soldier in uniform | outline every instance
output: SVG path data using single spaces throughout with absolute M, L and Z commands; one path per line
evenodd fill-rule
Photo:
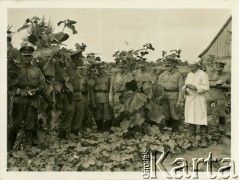
M 81 108 L 81 115 L 80 120 L 82 121 L 82 125 L 80 129 L 82 133 L 85 132 L 86 128 L 88 128 L 92 126 L 92 121 L 90 121 L 91 119 L 89 117 L 89 107 L 90 93 L 90 89 L 88 81 L 89 81 L 88 72 L 88 66 L 84 64 L 81 68 L 80 66 L 80 79 L 81 77 L 80 83 L 82 95 Z
M 126 83 L 132 81 L 134 78 L 132 73 L 131 72 L 127 72 L 126 65 L 126 61 L 122 59 L 116 59 L 116 63 L 118 70 L 118 72 L 112 77 L 110 85 L 109 102 L 114 111 L 114 121 L 112 125 L 115 126 L 119 126 L 121 121 L 123 120 L 124 116 L 125 109 L 123 104 L 120 99 L 124 91 L 126 91 L 126 86 L 125 88 Z
M 136 72 L 134 73 L 135 79 L 138 82 L 151 82 L 151 83 L 155 81 L 157 79 L 151 76 L 153 75 L 148 71 L 147 71 L 145 66 L 146 60 L 145 58 L 141 58 L 138 63 L 137 66 L 138 68 Z
M 95 84 L 95 80 L 98 75 L 98 71 L 95 64 L 94 64 L 89 67 L 89 75 L 87 80 L 88 84 L 89 92 L 89 101 L 88 106 L 89 112 L 88 110 L 89 116 L 89 121 L 91 124 L 92 127 L 94 125 L 93 121 L 95 120 L 95 112 L 96 108 L 95 99 L 94 99 L 95 97 L 94 92 L 95 94 L 94 90 Z
M 110 130 L 112 122 L 111 112 L 109 102 L 109 95 L 110 83 L 110 79 L 108 75 L 106 74 L 105 69 L 106 67 L 104 63 L 101 63 L 99 67 L 99 77 L 98 75 L 95 79 L 94 92 L 94 102 L 96 106 L 95 113 L 95 121 L 97 125 L 97 129 L 99 132 L 106 131 Z
M 66 68 L 65 76 L 73 86 L 73 92 L 69 92 L 71 91 L 65 89 L 64 93 L 63 108 L 63 119 L 60 126 L 59 137 L 61 139 L 65 139 L 66 137 L 67 132 L 71 132 L 71 135 L 75 137 L 79 135 L 79 130 L 80 130 L 82 126 L 82 122 L 85 118 L 86 116 L 85 109 L 88 105 L 88 89 L 86 76 L 84 74 L 80 69 L 83 65 L 83 59 L 82 61 L 83 56 L 81 50 L 76 50 L 78 51 L 72 53 L 71 56 L 71 61 Z
M 26 131 L 26 137 L 29 137 L 30 143 L 35 146 L 36 142 L 37 134 L 36 130 L 38 115 L 38 97 L 37 95 L 43 91 L 45 81 L 43 73 L 40 69 L 36 67 L 31 65 L 34 49 L 32 46 L 25 44 L 20 50 L 22 57 L 20 64 L 20 73 L 18 81 L 15 85 L 15 94 L 14 98 L 12 118 L 13 118 L 13 122 L 10 126 L 8 132 L 8 148 L 10 151 L 13 147 L 22 122 L 23 121 L 25 122 L 24 127 Z
M 169 58 L 167 58 L 164 65 L 166 70 L 165 71 L 165 72 L 160 75 L 159 75 L 157 83 L 162 86 L 164 87 L 164 95 L 162 99 L 162 104 L 164 111 L 165 119 L 165 123 L 166 127 L 177 131 L 180 124 L 179 107 L 180 109 L 182 105 L 183 95 L 182 97 L 183 78 L 181 74 L 176 70 L 176 66 L 177 64 L 176 60 Z
M 230 75 L 227 73 L 223 71 L 225 64 L 226 63 L 220 62 L 215 62 L 212 73 L 209 75 L 209 79 L 210 89 L 208 92 L 209 97 L 210 101 L 211 101 L 215 102 L 216 108 L 216 112 L 218 117 L 219 123 L 219 124 L 224 125 L 225 125 L 226 107 L 226 106 L 228 102 L 226 96 L 226 94 L 229 90 L 230 92 Z

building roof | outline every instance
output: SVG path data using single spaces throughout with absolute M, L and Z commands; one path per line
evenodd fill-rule
M 219 31 L 213 39 L 205 50 L 198 56 L 199 58 L 203 56 L 210 48 L 214 42 L 215 42 L 218 37 L 222 32 L 229 22 L 231 21 L 232 17 L 231 15 Z

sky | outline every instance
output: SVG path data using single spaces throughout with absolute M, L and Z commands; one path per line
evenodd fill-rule
M 57 22 L 68 19 L 77 21 L 75 26 L 78 34 L 73 35 L 71 30 L 66 28 L 65 32 L 69 34 L 70 38 L 63 43 L 67 45 L 66 48 L 75 49 L 75 43 L 85 43 L 87 46 L 86 53 L 94 52 L 99 54 L 102 60 L 107 62 L 114 61 L 113 54 L 119 50 L 124 50 L 139 49 L 146 43 L 151 43 L 155 49 L 146 56 L 149 61 L 154 61 L 162 57 L 162 50 L 169 51 L 173 49 L 182 49 L 181 58 L 184 61 L 188 61 L 197 60 L 200 53 L 207 47 L 231 14 L 231 10 L 225 9 L 59 9 L 38 9 L 10 8 L 8 11 L 8 21 L 12 26 L 12 30 L 15 31 L 23 25 L 26 19 L 35 16 L 41 17 L 44 16 L 52 21 L 56 32 L 62 31 L 63 26 L 57 26 Z M 28 32 L 24 30 L 13 35 L 13 46 L 19 48 L 23 37 Z

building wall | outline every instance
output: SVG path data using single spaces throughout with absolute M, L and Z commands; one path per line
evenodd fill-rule
M 201 58 L 203 64 L 208 64 L 210 61 L 209 55 L 213 55 L 215 56 L 215 60 L 219 61 L 224 62 L 226 63 L 225 68 L 225 70 L 230 70 L 231 64 L 231 26 L 231 20 L 230 20 L 227 25 L 220 34 L 217 38 L 213 43 L 209 49 L 203 54 Z

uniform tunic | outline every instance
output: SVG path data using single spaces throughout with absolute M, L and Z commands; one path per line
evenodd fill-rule
M 132 81 L 134 79 L 133 74 L 129 72 L 125 72 L 124 74 L 116 73 L 118 74 L 114 75 L 111 81 L 110 91 L 110 95 L 113 101 L 114 105 L 114 114 L 115 118 L 120 116 L 121 113 L 125 111 L 125 109 L 124 104 L 121 103 L 120 98 L 123 93 L 126 89 L 125 87 L 126 83 Z
M 35 132 L 37 123 L 37 119 L 38 111 L 37 109 L 39 100 L 37 95 L 32 95 L 28 94 L 27 96 L 22 96 L 19 94 L 14 97 L 13 110 L 12 114 L 13 122 L 10 126 L 9 130 L 8 131 L 8 143 L 9 148 L 12 148 L 14 144 L 16 137 L 21 125 L 23 119 L 25 122 L 25 129 L 29 132 Z M 19 70 L 19 79 L 14 88 L 21 90 L 19 91 L 24 91 L 29 92 L 32 90 L 36 90 L 40 91 L 43 90 L 44 86 L 45 80 L 44 76 L 40 69 L 34 66 L 29 66 L 31 67 L 21 67 Z M 35 133 L 33 138 L 33 134 L 30 135 L 32 139 L 36 138 L 36 134 Z
M 209 90 L 209 84 L 208 75 L 203 71 L 199 69 L 194 73 L 192 72 L 188 73 L 183 90 L 186 91 L 185 114 L 185 122 L 187 123 L 199 125 L 207 125 L 207 107 L 205 95 L 205 92 Z M 196 86 L 197 90 L 193 90 L 186 88 L 186 84 L 191 84 L 195 86 Z
M 106 74 L 104 74 L 99 76 L 95 79 L 94 88 L 94 100 L 96 104 L 96 121 L 99 120 L 111 120 L 111 115 L 109 103 L 109 96 L 110 80 L 108 75 Z
M 231 89 L 229 88 L 224 88 L 220 86 L 222 85 L 217 85 L 217 81 L 221 81 L 223 85 L 224 84 L 228 84 L 229 87 L 230 85 L 230 77 L 228 73 L 224 72 L 223 72 L 219 74 L 218 73 L 217 71 L 214 71 L 209 74 L 209 79 L 210 89 L 207 93 L 206 95 L 208 103 L 209 102 L 216 102 L 216 111 L 218 116 L 224 117 L 226 113 L 225 111 L 226 107 L 226 105 L 228 102 L 226 98 L 225 93 L 229 91 Z
M 153 95 L 152 88 L 153 81 L 154 83 L 156 79 L 154 76 L 151 75 L 153 74 L 147 71 L 143 71 L 143 73 L 141 70 L 137 70 L 134 74 L 134 77 L 137 83 L 137 87 L 140 88 L 141 88 L 141 92 L 145 94 L 147 97 L 151 99 Z
M 171 120 L 169 119 L 178 120 L 180 119 L 178 110 L 177 110 L 176 106 L 177 102 L 181 102 L 182 100 L 182 95 L 181 91 L 183 86 L 183 78 L 181 74 L 178 71 L 174 70 L 174 71 L 170 73 L 171 72 L 166 71 L 160 75 L 159 75 L 157 83 L 160 85 L 164 87 L 164 95 L 162 99 L 162 104 L 164 111 L 166 120 Z
M 64 98 L 63 103 L 64 101 L 63 108 L 63 120 L 61 124 L 61 128 L 67 131 L 71 130 L 74 131 L 80 130 L 82 126 L 83 121 L 86 121 L 87 117 L 88 109 L 88 89 L 87 78 L 81 75 L 79 70 L 69 65 L 66 69 L 66 75 L 68 76 L 73 87 L 73 94 L 69 96 L 69 94 L 64 94 Z

